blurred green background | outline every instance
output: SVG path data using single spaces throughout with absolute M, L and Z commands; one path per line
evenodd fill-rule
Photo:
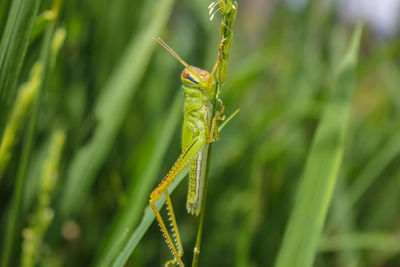
M 123 250 L 142 217 L 150 193 L 168 171 L 180 153 L 183 97 L 180 87 L 181 65 L 150 38 L 160 36 L 189 64 L 210 70 L 215 62 L 220 35 L 221 16 L 217 14 L 210 23 L 208 12 L 209 1 L 137 0 L 94 0 L 78 1 L 2 0 L 0 4 L 0 132 L 4 139 L 5 128 L 15 124 L 14 139 L 0 182 L 0 230 L 1 266 L 111 266 L 121 251 L 129 260 L 117 266 L 162 266 L 171 257 L 156 223 L 135 233 L 144 234 L 132 252 Z M 228 77 L 221 94 L 228 116 L 238 108 L 242 111 L 223 129 L 220 142 L 213 145 L 200 266 L 400 266 L 400 167 L 400 41 L 399 28 L 386 33 L 368 22 L 364 26 L 359 50 L 350 50 L 359 63 L 347 69 L 342 60 L 349 49 L 357 18 L 341 1 L 271 1 L 240 1 L 230 56 Z M 197 219 L 187 214 L 185 208 L 187 184 L 185 179 L 175 190 L 172 197 L 185 252 L 183 260 L 189 267 L 196 235 Z M 14 123 L 11 117 L 23 84 L 28 81 L 37 91 Z M 330 95 L 343 85 L 349 117 Z M 306 264 L 282 252 L 291 247 L 300 254 L 309 249 Z M 322 145 L 323 136 L 339 136 L 335 145 Z M 320 230 L 297 219 L 303 217 L 324 226 Z M 289 219 L 294 226 L 287 234 L 288 242 L 283 242 Z M 275 263 L 280 253 L 283 260 L 291 258 L 294 263 Z M 318 209 L 298 203 L 323 203 Z M 42 71 L 29 74 L 38 61 Z M 308 241 L 303 238 L 311 233 L 315 234 L 315 239 Z M 298 191 L 302 179 L 311 181 Z M 313 181 L 327 181 L 330 185 L 324 185 Z M 307 248 L 303 244 L 314 244 L 316 248 Z M 317 170 L 310 175 L 307 168 Z M 301 207 L 292 213 L 297 204 Z

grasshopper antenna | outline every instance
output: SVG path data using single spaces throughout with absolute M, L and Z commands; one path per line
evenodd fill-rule
M 152 39 L 157 42 L 164 48 L 175 58 L 182 64 L 187 68 L 189 68 L 189 65 L 180 57 L 178 55 L 175 51 L 171 48 L 159 37 L 155 38 L 153 37 Z

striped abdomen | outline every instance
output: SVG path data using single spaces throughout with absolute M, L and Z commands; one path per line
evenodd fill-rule
M 192 161 L 190 166 L 189 179 L 189 184 L 187 201 L 187 205 L 186 205 L 188 213 L 194 215 L 198 216 L 200 212 L 201 208 L 201 204 L 203 195 L 204 184 L 206 169 L 208 149 L 208 144 L 205 144 L 196 157 Z

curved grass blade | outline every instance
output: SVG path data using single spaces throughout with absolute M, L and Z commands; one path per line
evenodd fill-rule
M 322 238 L 321 239 L 319 247 L 322 252 L 333 252 L 349 250 L 374 250 L 394 253 L 398 253 L 400 250 L 400 237 L 398 233 L 382 233 L 368 232 L 366 233 L 355 233 L 341 234 L 330 237 Z
M 0 149 L 0 183 L 4 172 L 13 153 L 13 149 L 16 143 L 18 142 L 20 134 L 22 131 L 26 121 L 31 112 L 32 105 L 36 97 L 38 90 L 39 86 L 41 82 L 43 65 L 38 61 L 32 68 L 28 82 L 24 83 L 19 89 L 18 95 L 15 101 L 8 121 L 5 128 L 3 136 L 1 140 Z
M 41 92 L 46 85 L 51 67 L 51 60 L 56 56 L 51 48 L 53 36 L 55 28 L 55 20 L 49 24 L 46 31 L 41 49 L 41 54 L 38 63 L 43 66 L 41 71 L 36 75 L 39 75 L 37 83 L 37 92 L 33 101 L 32 113 L 29 122 L 28 128 L 24 139 L 21 158 L 19 163 L 16 181 L 14 191 L 12 198 L 10 211 L 7 222 L 4 245 L 2 253 L 1 262 L 1 267 L 7 267 L 12 259 L 13 249 L 14 243 L 16 243 L 16 235 L 19 231 L 19 219 L 21 215 L 20 212 L 24 189 L 26 181 L 26 173 L 33 146 L 33 143 L 35 139 L 36 129 L 40 105 Z M 55 0 L 56 5 L 53 7 L 57 9 L 60 7 L 61 0 Z
M 16 93 L 16 87 L 22 65 L 24 61 L 30 38 L 31 33 L 41 0 L 16 0 L 12 1 L 9 13 L 0 44 L 0 106 L 2 107 L 0 110 L 0 136 L 2 136 L 6 120 L 12 101 Z M 2 8 L 6 8 L 4 5 Z
M 149 204 L 145 209 L 143 217 L 140 223 L 130 237 L 126 244 L 122 248 L 120 253 L 113 263 L 112 267 L 122 267 L 127 261 L 139 242 L 147 231 L 150 226 L 153 222 L 155 218 L 154 213 Z M 174 182 L 169 186 L 168 191 L 170 196 L 178 184 L 185 178 L 188 173 L 189 169 L 185 168 L 176 178 Z M 164 194 L 155 204 L 159 211 L 166 201 Z M 236 116 L 239 111 L 238 109 L 226 119 L 229 121 Z M 226 123 L 218 127 L 220 134 L 226 125 Z M 107 261 L 101 264 L 106 266 L 110 265 Z
M 42 166 L 40 181 L 40 187 L 37 199 L 36 210 L 33 215 L 35 219 L 30 222 L 28 227 L 24 228 L 23 232 L 23 238 L 21 262 L 21 267 L 32 267 L 40 260 L 40 250 L 43 246 L 45 233 L 52 221 L 54 215 L 54 211 L 50 207 L 52 196 L 58 180 L 59 165 L 62 157 L 62 153 L 66 137 L 64 130 L 59 129 L 54 131 L 51 137 L 49 151 L 47 151 L 47 157 Z
M 131 236 L 126 244 L 122 249 L 120 253 L 111 266 L 116 267 L 123 267 L 133 251 L 148 229 L 156 217 L 148 204 L 144 212 L 144 215 L 140 223 L 134 232 Z M 187 168 L 179 174 L 169 188 L 168 191 L 171 194 L 179 183 L 185 178 L 188 173 L 189 169 Z M 158 210 L 164 205 L 165 201 L 165 196 L 163 196 L 156 202 L 156 206 Z
M 25 174 L 32 145 L 32 141 L 34 133 L 35 118 L 33 115 L 29 121 L 29 129 L 24 141 L 22 154 L 14 189 L 10 209 L 8 216 L 4 242 L 1 260 L 1 266 L 4 267 L 8 266 L 12 257 L 14 242 L 15 244 L 16 234 L 19 230 L 17 225 L 20 217 L 21 200 L 22 200 L 25 182 Z M 21 116 L 12 116 L 17 118 L 11 121 L 12 124 L 24 124 L 28 113 L 32 113 L 31 106 L 34 105 L 37 100 L 38 91 L 43 83 L 43 65 L 39 60 L 32 68 L 29 81 L 25 84 L 23 91 L 28 90 L 28 97 L 21 101 L 20 97 L 17 102 L 30 102 L 27 104 L 23 103 L 22 106 L 20 103 L 16 103 L 16 107 L 25 109 L 27 110 L 13 113 L 25 113 Z M 11 155 L 11 151 L 2 151 L 2 164 L 3 170 L 8 160 L 7 158 Z M 12 134 L 9 129 L 13 128 L 15 126 L 7 126 L 6 134 L 4 135 L 6 139 L 10 139 Z M 5 150 L 12 150 L 9 148 L 5 148 Z M 24 105 L 29 107 L 23 107 Z
M 152 37 L 157 35 L 166 23 L 172 9 L 173 0 L 160 0 L 157 5 L 153 5 L 155 9 L 152 14 L 151 21 L 148 25 L 139 35 L 132 39 L 120 64 L 112 74 L 102 91 L 95 107 L 95 112 L 98 119 L 98 126 L 95 131 L 93 136 L 86 146 L 79 150 L 72 160 L 72 162 L 67 172 L 67 180 L 65 185 L 65 189 L 61 197 L 59 211 L 61 215 L 65 217 L 70 215 L 78 208 L 79 204 L 93 182 L 98 171 L 105 159 L 126 115 L 130 104 L 148 65 L 155 44 L 153 44 Z
M 343 153 L 345 134 L 348 119 L 352 93 L 354 91 L 355 75 L 358 53 L 362 29 L 361 23 L 357 27 L 353 35 L 351 44 L 339 68 L 337 79 L 331 97 L 323 114 L 315 135 L 310 153 L 308 157 L 306 166 L 300 182 L 295 204 L 288 224 L 286 228 L 284 239 L 277 259 L 275 265 L 277 267 L 297 266 L 304 267 L 312 266 L 317 250 L 317 246 L 330 202 L 338 173 Z
M 397 131 L 389 137 L 387 142 L 365 166 L 349 189 L 340 196 L 338 197 L 341 198 L 343 197 L 349 200 L 341 208 L 340 216 L 339 214 L 338 219 L 342 221 L 347 214 L 361 198 L 364 194 L 376 180 L 383 171 L 400 153 L 400 135 Z M 336 224 L 331 227 L 337 226 Z M 339 224 L 339 221 L 335 222 Z
M 108 266 L 112 259 L 114 259 L 119 251 L 119 247 L 123 245 L 126 237 L 125 233 L 129 233 L 129 229 L 136 226 L 142 213 L 143 209 L 147 202 L 153 185 L 155 184 L 157 179 L 159 179 L 158 175 L 161 168 L 164 156 L 172 139 L 174 133 L 178 125 L 179 119 L 181 116 L 182 102 L 181 93 L 179 92 L 166 119 L 162 120 L 164 123 L 161 129 L 156 129 L 158 133 L 162 131 L 163 135 L 158 135 L 157 141 L 155 142 L 153 152 L 140 179 L 130 191 L 127 204 L 116 217 L 116 219 L 109 236 L 104 241 L 105 246 L 98 255 L 99 255 L 97 262 L 94 266 Z
M 3 32 L 4 24 L 6 21 L 6 15 L 9 10 L 9 6 L 11 2 L 11 0 L 4 0 L 0 2 L 0 35 L 1 36 Z

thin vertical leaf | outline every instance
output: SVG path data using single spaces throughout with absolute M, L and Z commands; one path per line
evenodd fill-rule
M 146 204 L 149 198 L 150 191 L 156 180 L 162 166 L 163 159 L 177 127 L 179 119 L 181 115 L 182 103 L 180 91 L 174 102 L 168 115 L 164 121 L 162 128 L 158 127 L 157 132 L 161 132 L 163 135 L 157 135 L 158 139 L 155 143 L 152 154 L 148 161 L 147 166 L 143 173 L 129 194 L 127 204 L 115 218 L 110 235 L 105 238 L 104 242 L 105 246 L 99 254 L 100 255 L 96 265 L 103 266 L 107 266 L 109 263 L 119 252 L 118 248 L 123 245 L 126 236 L 125 233 L 137 224 L 142 214 L 143 208 Z
M 9 266 L 12 257 L 15 240 L 19 231 L 19 221 L 21 205 L 26 179 L 27 166 L 28 166 L 35 137 L 35 133 L 38 117 L 41 92 L 47 83 L 48 74 L 50 69 L 50 61 L 52 56 L 55 57 L 55 55 L 51 54 L 51 49 L 52 39 L 56 21 L 52 21 L 47 28 L 42 45 L 40 58 L 38 62 L 43 66 L 42 70 L 39 74 L 37 85 L 37 92 L 34 100 L 31 117 L 30 116 L 28 128 L 23 143 L 21 158 L 19 163 L 14 192 L 12 198 L 10 213 L 7 222 L 4 245 L 2 253 L 1 266 L 5 267 Z M 54 3 L 55 3 L 54 7 L 57 13 L 60 6 L 61 0 L 55 0 Z
M 40 189 L 38 195 L 36 210 L 32 221 L 29 226 L 23 230 L 23 236 L 24 238 L 22 246 L 21 266 L 26 267 L 34 267 L 40 258 L 40 252 L 43 246 L 43 242 L 44 236 L 54 216 L 54 212 L 50 207 L 53 192 L 56 186 L 58 179 L 59 165 L 61 158 L 66 136 L 62 130 L 56 130 L 51 137 L 51 142 L 47 157 L 43 164 L 40 181 Z
M 130 237 L 127 243 L 123 246 L 119 252 L 118 256 L 113 262 L 111 266 L 116 267 L 123 267 L 136 247 L 139 242 L 151 225 L 155 218 L 155 215 L 149 204 L 144 211 L 144 215 L 140 223 L 133 233 Z M 171 194 L 179 183 L 185 178 L 188 173 L 189 169 L 187 168 L 179 174 L 176 178 L 174 182 L 169 186 L 168 191 Z M 166 200 L 164 194 L 155 204 L 158 210 L 160 210 Z M 110 266 L 106 261 L 102 266 Z
M 333 89 L 332 95 L 326 107 L 316 132 L 304 172 L 301 179 L 294 206 L 285 234 L 282 245 L 275 266 L 277 267 L 298 266 L 304 267 L 311 266 L 314 260 L 317 250 L 317 246 L 325 219 L 340 166 L 344 147 L 345 132 L 347 124 L 352 93 L 354 90 L 355 74 L 362 29 L 360 24 L 356 29 L 353 35 L 351 44 L 339 68 L 336 84 Z
M 376 180 L 382 172 L 400 153 L 400 135 L 398 132 L 394 132 L 391 136 L 388 137 L 388 141 L 382 146 L 380 150 L 376 151 L 374 156 L 371 159 L 365 166 L 348 190 L 339 196 L 348 199 L 347 203 L 343 206 L 340 215 L 337 219 L 342 220 L 347 217 L 349 212 L 365 193 Z M 338 224 L 341 221 L 337 221 Z
M 9 5 L 11 1 L 9 0 L 4 0 L 0 2 L 0 34 L 1 36 L 3 32 L 3 28 L 6 20 L 5 17 L 6 19 L 5 13 L 6 15 L 9 8 Z
M 119 255 L 114 259 L 112 266 L 115 267 L 119 267 L 124 266 L 127 261 L 139 242 L 147 231 L 154 220 L 155 219 L 155 215 L 149 204 L 144 210 L 144 214 L 140 223 L 135 230 L 130 236 L 127 242 L 117 251 L 112 252 Z M 186 176 L 188 174 L 189 168 L 185 168 L 175 179 L 173 183 L 168 187 L 168 191 L 170 196 L 175 189 L 177 185 L 179 185 Z M 226 119 L 227 120 L 218 127 L 220 134 L 224 128 L 231 119 L 240 111 L 238 110 Z M 165 195 L 162 195 L 160 199 L 156 201 L 155 205 L 159 211 L 165 203 Z M 103 259 L 103 261 L 99 262 L 99 266 L 110 266 L 110 259 Z
M 172 9 L 173 0 L 160 0 L 158 5 L 156 5 L 150 22 L 147 27 L 143 29 L 141 33 L 132 39 L 122 60 L 107 82 L 96 104 L 95 111 L 98 121 L 98 125 L 92 138 L 87 145 L 77 152 L 67 172 L 67 180 L 63 194 L 60 201 L 60 212 L 62 216 L 68 216 L 76 210 L 83 197 L 87 193 L 107 155 L 126 115 L 130 104 L 148 65 L 155 44 L 153 44 L 152 37 L 157 35 L 166 23 Z
M 18 80 L 21 67 L 24 61 L 27 48 L 29 43 L 30 37 L 41 0 L 14 0 L 11 5 L 9 14 L 0 45 L 0 106 L 2 107 L 0 110 L 0 137 L 3 133 L 4 125 L 12 101 L 15 95 L 15 88 Z

